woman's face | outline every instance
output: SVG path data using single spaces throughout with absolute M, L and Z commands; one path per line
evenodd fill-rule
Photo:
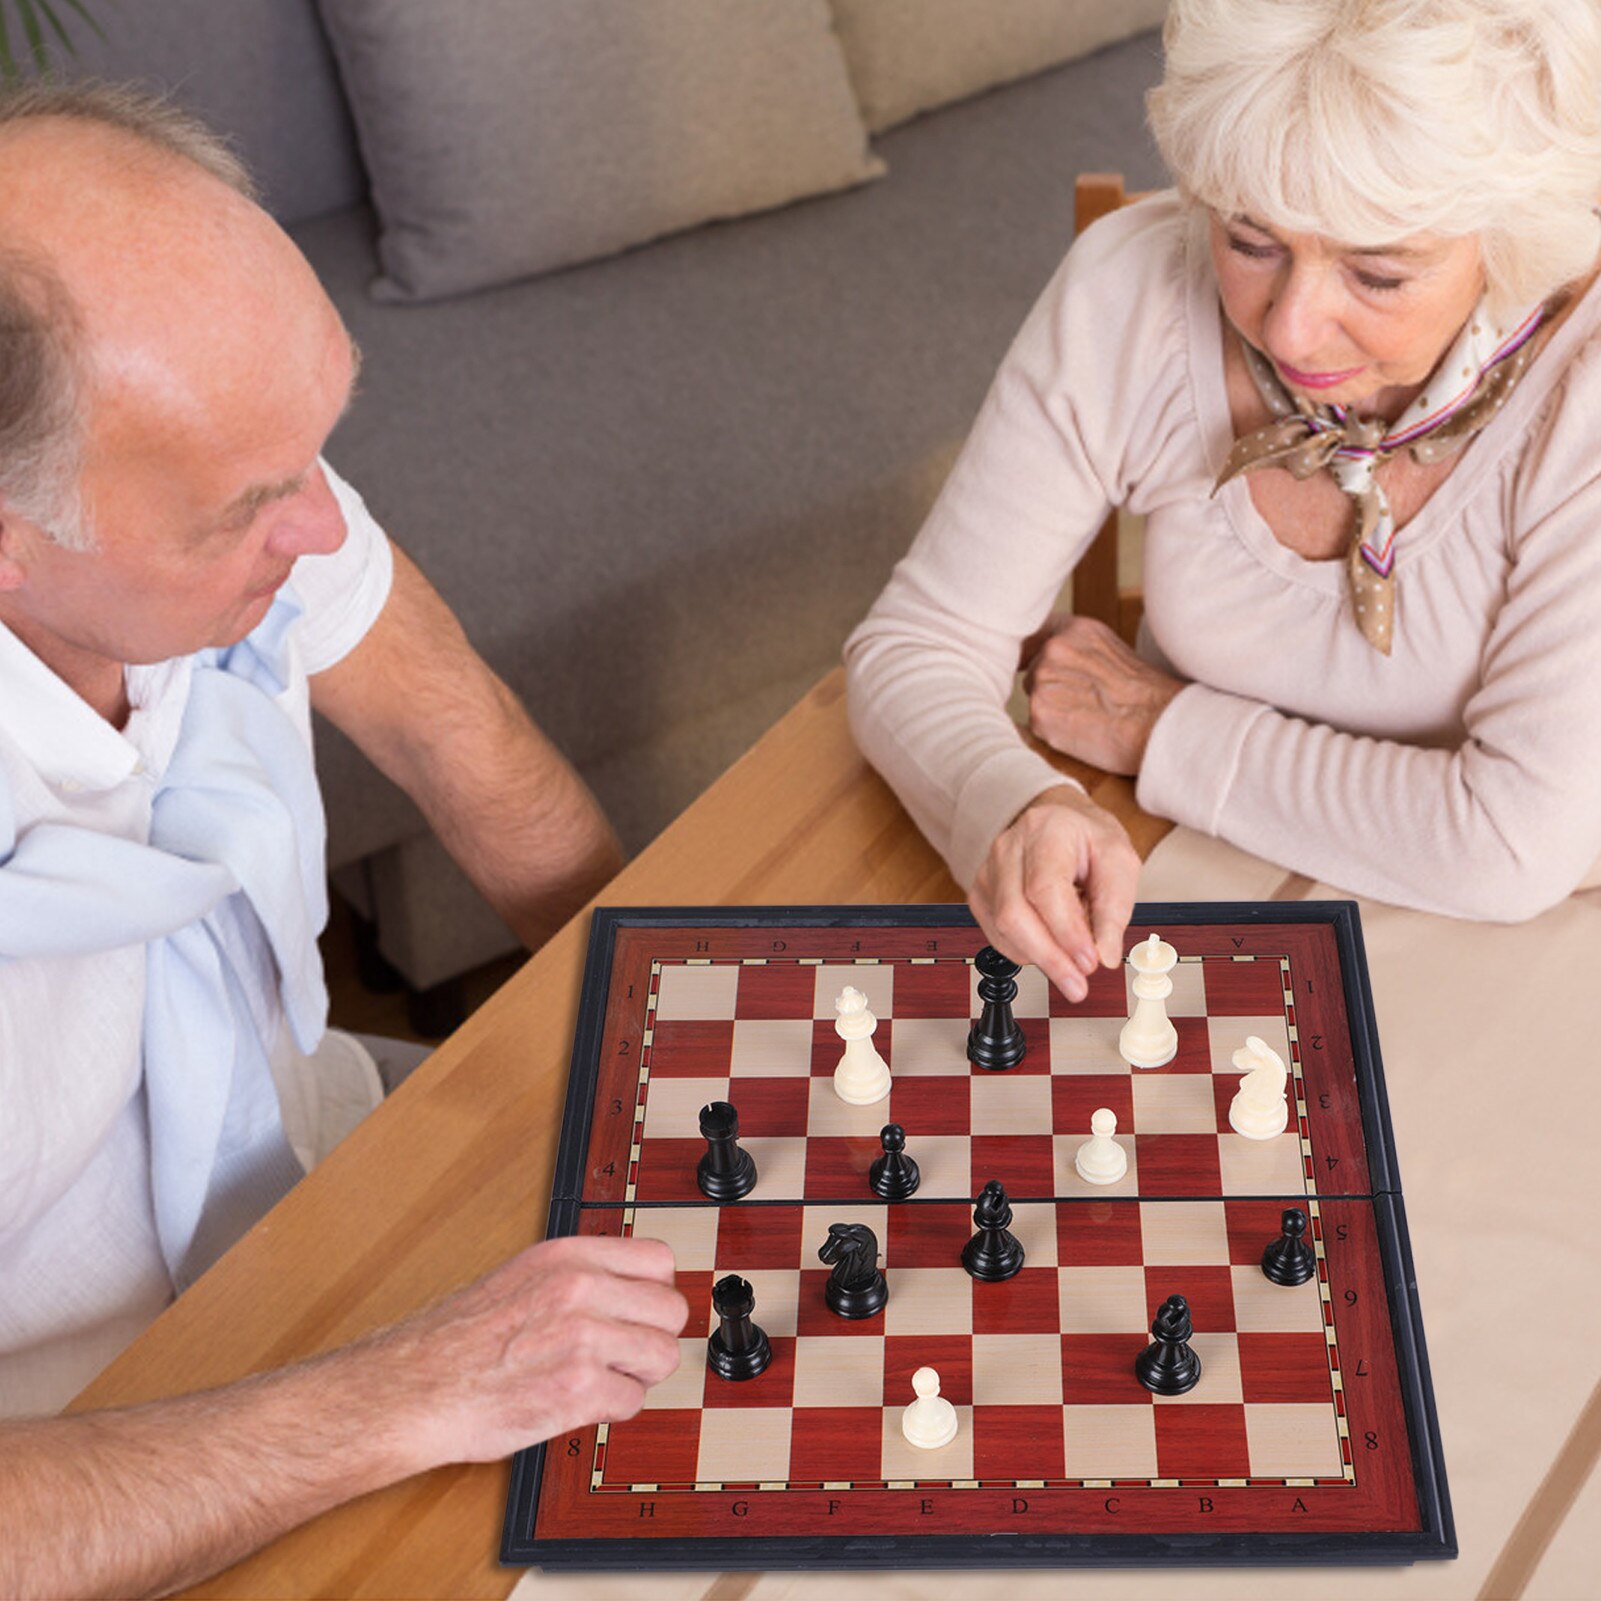
M 1281 234 L 1246 217 L 1211 215 L 1211 251 L 1225 312 L 1244 337 L 1272 360 L 1285 386 L 1318 402 L 1386 411 L 1425 381 L 1473 310 L 1485 286 L 1477 240 L 1421 234 L 1402 239 L 1381 250 L 1351 249 L 1314 234 Z

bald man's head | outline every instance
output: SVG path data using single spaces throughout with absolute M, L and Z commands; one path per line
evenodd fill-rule
M 28 518 L 64 545 L 83 549 L 93 542 L 79 491 L 91 414 L 122 397 L 138 403 L 132 385 L 141 377 L 170 397 L 175 375 L 158 371 L 163 346 L 173 360 L 213 361 L 226 330 L 216 320 L 263 314 L 279 295 L 321 296 L 300 255 L 256 203 L 250 178 L 228 147 L 195 119 L 155 97 L 112 85 L 37 85 L 0 95 L 0 399 L 0 506 Z M 155 340 L 157 360 L 140 344 Z

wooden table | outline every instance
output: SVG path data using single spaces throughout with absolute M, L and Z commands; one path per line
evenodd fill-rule
M 536 1238 L 546 1211 L 588 928 L 587 912 L 568 925 L 326 1161 L 78 1398 L 77 1408 L 133 1403 L 226 1382 L 340 1345 L 399 1318 L 487 1270 Z M 825 679 L 602 893 L 608 905 L 960 901 L 957 887 L 890 793 L 856 753 L 846 726 L 840 673 Z M 503 1597 L 519 1577 L 495 1562 L 507 1484 L 506 1465 L 440 1469 L 325 1515 L 200 1588 L 206 1595 Z M 1542 1483 L 1511 1489 L 1509 1532 L 1470 1575 L 1467 1563 L 1342 1575 L 1340 1593 L 1438 1600 L 1440 1596 L 1575 1598 L 1591 1589 L 1601 1544 L 1582 1509 L 1601 1504 L 1601 1483 L 1580 1496 L 1601 1447 L 1601 1390 L 1562 1398 L 1558 1450 Z M 834 1601 L 826 1576 L 682 1576 L 676 1583 L 577 1577 L 543 1586 L 551 1597 L 667 1601 Z M 1234 1570 L 1184 1575 L 1185 1593 L 1217 1597 L 1325 1597 L 1330 1571 Z M 1130 783 L 1063 762 L 1126 825 L 1144 856 L 1169 829 L 1136 809 Z M 1078 1574 L 1074 1586 L 1100 1598 L 1148 1595 L 1148 1572 Z M 874 1583 L 887 1601 L 927 1595 L 925 1576 L 885 1574 Z M 1007 1578 L 1013 1601 L 1057 1594 L 1058 1575 Z M 942 1594 L 991 1594 L 1001 1575 L 971 1576 Z M 1499 1459 L 1472 1464 L 1493 1493 L 1506 1477 Z M 1273 894 L 1294 899 L 1311 887 L 1290 878 Z
M 73 1409 L 128 1404 L 216 1385 L 338 1346 L 393 1321 L 481 1274 L 536 1238 L 547 1207 L 589 921 L 587 910 L 561 931 L 373 1116 L 80 1396 Z M 858 755 L 845 724 L 843 674 L 836 669 L 802 700 L 738 763 L 605 889 L 604 902 L 623 905 L 961 901 L 960 891 L 890 792 Z M 505 1464 L 439 1470 L 325 1515 L 204 1587 L 206 1594 L 502 1597 L 518 1577 L 494 1561 L 508 1480 Z M 1129 782 L 1063 763 L 1127 821 L 1144 852 L 1169 826 L 1136 813 Z

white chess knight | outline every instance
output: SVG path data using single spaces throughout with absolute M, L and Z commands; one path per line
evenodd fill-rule
M 845 1050 L 833 1076 L 833 1089 L 841 1099 L 852 1105 L 869 1105 L 884 1099 L 889 1093 L 892 1082 L 890 1070 L 872 1043 L 872 1036 L 877 1026 L 877 1019 L 869 1009 L 866 995 L 848 985 L 836 1001 L 836 1032 L 845 1043 Z
M 1116 1114 L 1110 1108 L 1101 1108 L 1094 1112 L 1091 1121 L 1091 1138 L 1080 1144 L 1075 1157 L 1075 1170 L 1088 1183 L 1101 1185 L 1114 1183 L 1124 1177 L 1128 1164 L 1127 1153 L 1114 1137 L 1117 1126 Z
M 912 1383 L 917 1399 L 907 1406 L 902 1413 L 902 1430 L 905 1437 L 913 1446 L 924 1449 L 936 1449 L 949 1443 L 957 1434 L 958 1418 L 954 1406 L 940 1395 L 940 1377 L 935 1369 L 924 1366 L 913 1372 Z
M 1131 987 L 1137 1002 L 1119 1037 L 1119 1051 L 1124 1060 L 1137 1068 L 1156 1068 L 1172 1060 L 1177 1050 L 1177 1032 L 1166 1012 L 1166 1000 L 1174 988 L 1169 974 L 1179 958 L 1176 950 L 1153 933 L 1148 940 L 1135 944 L 1127 959 L 1135 974 Z
M 1246 1044 L 1233 1053 L 1232 1061 L 1245 1075 L 1230 1105 L 1229 1120 L 1232 1127 L 1244 1137 L 1261 1140 L 1271 1139 L 1284 1131 L 1288 1124 L 1287 1070 L 1283 1059 L 1259 1037 L 1248 1036 Z

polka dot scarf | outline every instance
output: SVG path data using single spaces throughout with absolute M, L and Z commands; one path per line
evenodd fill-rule
M 1390 654 L 1397 611 L 1395 575 L 1396 531 L 1386 492 L 1375 476 L 1378 465 L 1406 448 L 1420 465 L 1434 463 L 1460 449 L 1499 412 L 1521 378 L 1536 349 L 1535 336 L 1548 310 L 1537 306 L 1507 328 L 1490 320 L 1481 303 L 1411 405 L 1393 426 L 1377 418 L 1361 418 L 1345 407 L 1317 404 L 1286 389 L 1267 358 L 1241 337 L 1241 348 L 1250 374 L 1275 421 L 1236 440 L 1214 488 L 1214 493 L 1235 476 L 1268 466 L 1283 467 L 1300 481 L 1326 468 L 1353 502 L 1353 537 L 1347 561 L 1354 619 L 1369 643 L 1386 656 Z

